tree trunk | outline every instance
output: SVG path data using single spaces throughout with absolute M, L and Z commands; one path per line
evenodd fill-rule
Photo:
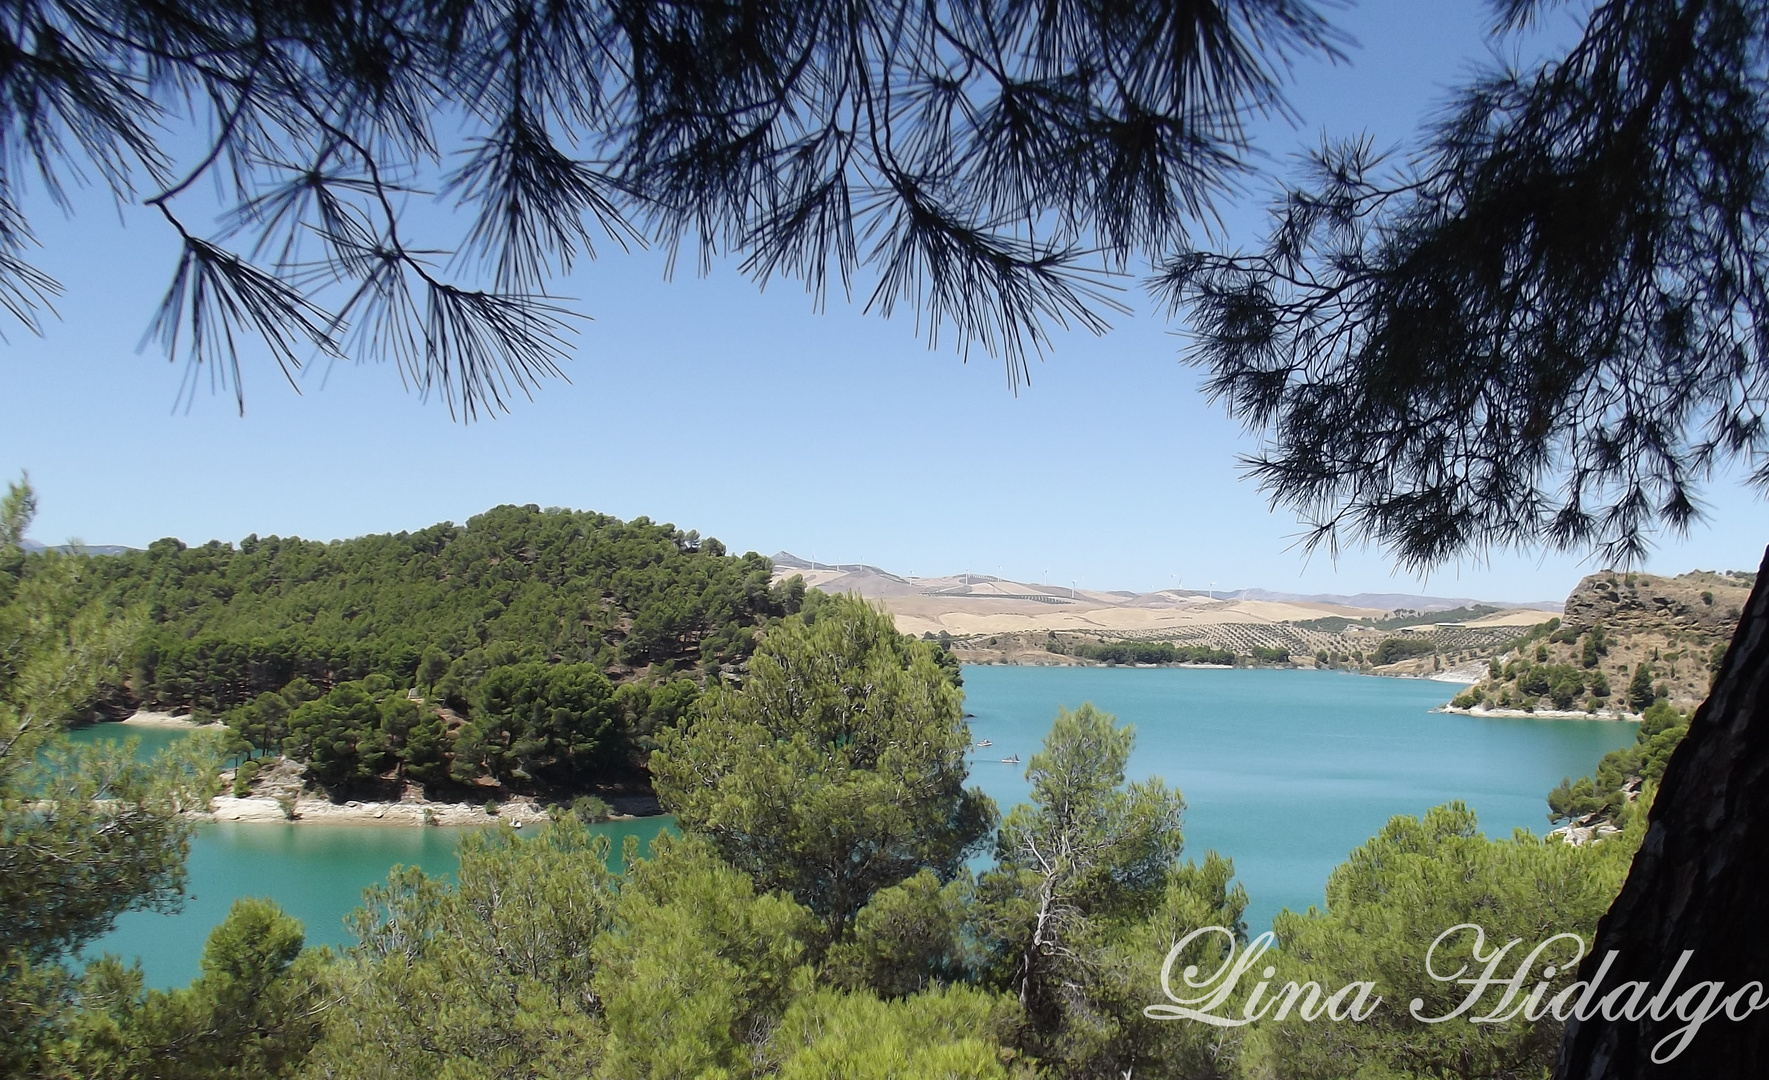
M 1597 991 L 1600 996 L 1631 980 L 1649 983 L 1648 998 L 1659 993 L 1686 950 L 1692 953 L 1665 1001 L 1672 1005 L 1699 981 L 1722 981 L 1726 998 L 1750 981 L 1769 985 L 1769 561 L 1766 557 L 1710 696 L 1693 717 L 1687 735 L 1671 757 L 1650 814 L 1648 831 L 1618 898 L 1598 926 L 1593 950 L 1581 966 L 1580 978 L 1589 980 L 1612 949 L 1617 955 Z M 1722 1013 L 1702 1025 L 1680 1054 L 1665 1063 L 1653 1063 L 1654 1046 L 1687 1023 L 1672 1009 L 1660 1009 L 1661 1019 L 1594 1016 L 1568 1021 L 1556 1073 L 1557 1080 L 1667 1080 L 1676 1076 L 1720 1080 L 1769 1077 L 1769 1009 L 1735 1022 Z

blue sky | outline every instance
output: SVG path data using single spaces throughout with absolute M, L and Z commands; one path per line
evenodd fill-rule
M 392 368 L 346 364 L 307 373 L 298 396 L 266 362 L 247 369 L 247 414 L 236 416 L 231 396 L 199 392 L 187 410 L 176 406 L 183 369 L 137 347 L 170 274 L 177 247 L 156 214 L 80 195 L 75 216 L 37 212 L 42 266 L 67 287 L 44 339 L 8 326 L 0 354 L 0 475 L 28 468 L 42 500 L 36 538 L 139 545 L 169 534 L 192 542 L 257 533 L 333 538 L 462 520 L 494 504 L 536 502 L 674 522 L 743 549 L 860 561 L 918 574 L 970 571 L 1107 588 L 1247 587 L 1326 592 L 1409 590 L 1500 599 L 1559 599 L 1590 566 L 1571 556 L 1501 553 L 1420 579 L 1399 574 L 1374 550 L 1304 560 L 1291 546 L 1299 526 L 1239 477 L 1235 456 L 1255 445 L 1197 392 L 1199 373 L 1180 364 L 1178 330 L 1135 291 L 1126 296 L 1140 307 L 1105 336 L 1063 334 L 1016 398 L 993 358 L 928 351 L 909 316 L 883 320 L 834 299 L 820 315 L 792 281 L 760 291 L 728 265 L 665 282 L 661 253 L 604 254 L 557 287 L 589 313 L 568 376 L 499 419 L 464 426 L 404 390 Z M 1358 41 L 1347 66 L 1300 65 L 1290 97 L 1302 121 L 1264 125 L 1260 147 L 1278 163 L 1321 133 L 1372 132 L 1383 146 L 1399 143 L 1485 51 L 1485 6 L 1465 0 L 1366 2 L 1337 16 Z M 1755 568 L 1769 539 L 1769 507 L 1725 479 L 1708 488 L 1711 517 L 1686 539 L 1662 538 L 1648 569 Z M 1224 214 L 1232 236 L 1250 245 L 1261 211 L 1256 197 Z M 1572 17 L 1564 8 L 1549 16 L 1547 36 L 1568 36 Z

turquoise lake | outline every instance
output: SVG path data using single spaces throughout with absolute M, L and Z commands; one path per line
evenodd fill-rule
M 1321 904 L 1328 872 L 1395 814 L 1414 814 L 1458 798 L 1475 810 L 1488 836 L 1548 828 L 1544 795 L 1564 776 L 1590 773 L 1604 753 L 1632 743 L 1635 725 L 1621 722 L 1479 718 L 1431 712 L 1458 690 L 1453 684 L 1309 671 L 1269 670 L 965 667 L 964 679 L 973 738 L 994 744 L 972 755 L 972 780 L 1005 808 L 1027 797 L 1024 767 L 999 763 L 1001 757 L 1036 753 L 1057 709 L 1089 701 L 1137 728 L 1131 779 L 1160 775 L 1186 798 L 1186 856 L 1196 858 L 1213 849 L 1231 858 L 1250 896 L 1248 923 L 1257 933 L 1279 909 Z M 236 823 L 203 826 L 192 845 L 187 902 L 179 914 L 129 913 L 92 950 L 140 957 L 150 985 L 181 985 L 195 976 L 203 941 L 237 896 L 270 896 L 305 923 L 310 943 L 346 945 L 342 917 L 396 862 L 451 874 L 462 829 Z M 649 840 L 665 820 L 606 824 L 617 850 L 625 833 Z M 179 737 L 177 732 L 144 731 L 144 751 Z M 78 732 L 85 740 L 117 731 L 114 727 Z
M 1254 933 L 1267 928 L 1276 911 L 1322 904 L 1329 871 L 1397 814 L 1413 814 L 1458 798 L 1477 813 L 1485 835 L 1504 838 L 1520 827 L 1539 833 L 1549 828 L 1545 795 L 1564 777 L 1590 773 L 1605 753 L 1634 743 L 1636 724 L 1617 721 L 1483 718 L 1432 712 L 1461 689 L 1457 684 L 1308 670 L 966 667 L 963 672 L 973 738 L 994 744 L 972 754 L 972 778 L 1004 808 L 1029 796 L 1023 768 L 998 762 L 1016 753 L 1026 762 L 1038 748 L 1059 705 L 1073 708 L 1087 701 L 1135 726 L 1137 737 L 1128 778 L 1162 777 L 1186 797 L 1185 857 L 1199 859 L 1210 849 L 1229 857 L 1249 894 L 1248 923 Z

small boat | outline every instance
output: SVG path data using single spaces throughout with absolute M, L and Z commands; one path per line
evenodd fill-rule
M 1009 757 L 1001 759 L 1001 763 L 1010 764 L 1020 764 L 1020 758 L 1017 753 Z
M 978 741 L 974 745 L 978 748 L 986 748 L 992 746 L 992 741 L 987 739 Z

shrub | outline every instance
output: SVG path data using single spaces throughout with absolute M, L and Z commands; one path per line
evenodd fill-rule
M 609 820 L 613 815 L 613 808 L 605 801 L 598 797 L 585 795 L 574 799 L 570 806 L 570 810 L 583 823 L 594 823 Z
M 1525 698 L 1531 700 L 1549 694 L 1552 688 L 1552 680 L 1550 670 L 1546 665 L 1537 665 L 1526 668 L 1518 674 L 1517 681 L 1518 692 Z
M 234 798 L 246 798 L 250 793 L 251 785 L 261 771 L 260 763 L 254 759 L 248 759 L 240 764 L 235 771 L 232 793 Z
M 1550 685 L 1549 694 L 1556 708 L 1564 710 L 1571 708 L 1576 699 L 1586 691 L 1585 680 L 1581 671 L 1568 665 L 1557 665 L 1548 669 Z
M 1374 665 L 1381 666 L 1432 653 L 1436 650 L 1430 641 L 1414 638 L 1405 638 L 1395 637 L 1386 639 L 1380 643 L 1371 655 L 1371 661 Z
M 1657 696 L 1652 683 L 1652 671 L 1646 663 L 1639 663 L 1630 682 L 1627 696 L 1629 705 L 1636 711 L 1642 711 L 1653 703 Z

